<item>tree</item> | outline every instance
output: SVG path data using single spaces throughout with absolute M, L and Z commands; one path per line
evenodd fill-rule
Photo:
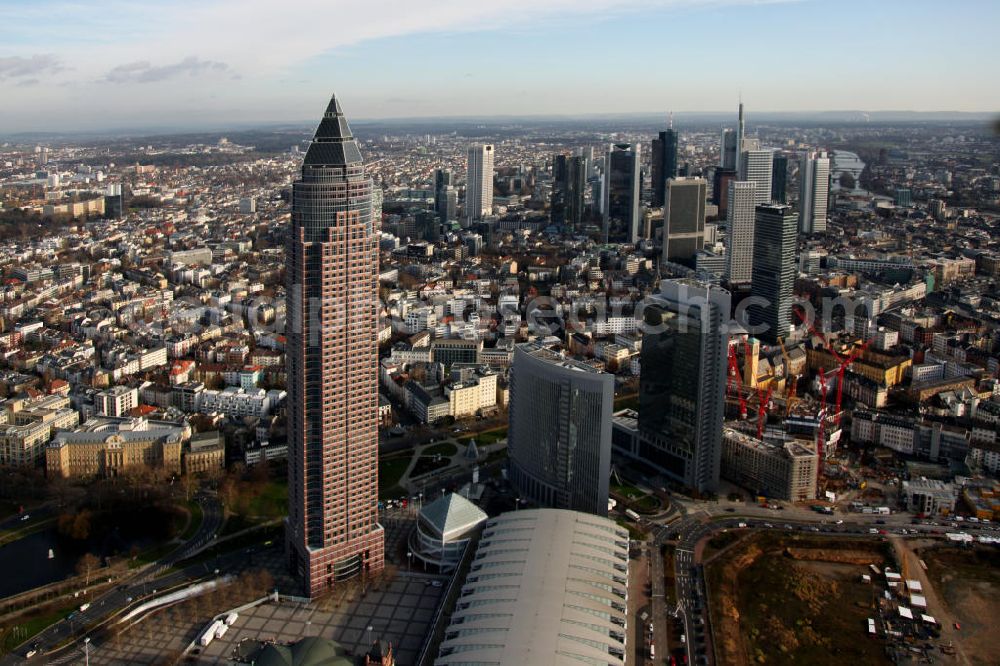
M 94 555 L 88 552 L 83 555 L 77 563 L 75 568 L 78 575 L 83 575 L 87 578 L 85 584 L 89 587 L 90 577 L 91 573 L 100 566 L 100 560 Z

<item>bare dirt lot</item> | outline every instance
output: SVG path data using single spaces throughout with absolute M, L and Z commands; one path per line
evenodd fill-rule
M 928 577 L 945 606 L 947 613 L 962 627 L 953 634 L 963 653 L 972 664 L 1000 664 L 1000 642 L 996 637 L 996 620 L 1000 615 L 1000 552 L 991 547 L 964 548 L 948 546 L 932 546 L 919 550 L 918 555 L 926 563 Z
M 889 554 L 884 544 L 865 540 L 761 533 L 752 535 L 725 552 L 707 567 L 712 622 L 718 663 L 737 666 L 753 664 L 889 664 L 882 642 L 868 638 L 866 628 L 874 603 L 872 587 L 860 581 L 869 564 L 883 565 Z

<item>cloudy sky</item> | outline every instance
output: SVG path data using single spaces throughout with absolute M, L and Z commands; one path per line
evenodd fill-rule
M 740 92 L 750 109 L 762 111 L 859 110 L 1000 111 L 1000 91 L 994 71 L 1000 55 L 995 29 L 1000 19 L 1000 2 L 989 0 L 497 0 L 0 0 L 0 132 L 198 126 L 316 119 L 331 91 L 336 91 L 351 118 L 608 113 L 729 110 Z

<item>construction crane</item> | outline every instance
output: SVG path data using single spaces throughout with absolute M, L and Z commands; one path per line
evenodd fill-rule
M 766 393 L 762 389 L 758 389 L 758 395 L 759 403 L 758 408 L 757 431 L 757 440 L 762 439 L 764 424 L 766 419 L 767 411 L 773 392 L 774 386 L 773 382 L 768 385 Z
M 746 399 L 743 393 L 738 360 L 736 353 L 735 345 L 730 345 L 729 349 L 727 389 L 727 393 L 730 397 L 738 400 L 740 412 L 740 418 L 745 419 L 747 415 L 747 408 Z
M 780 346 L 785 366 L 785 379 L 786 383 L 785 388 L 786 411 L 785 415 L 787 419 L 793 407 L 799 400 L 796 395 L 796 388 L 799 376 L 791 374 L 791 362 L 782 338 L 778 337 L 778 342 Z
M 869 339 L 856 346 L 845 356 L 838 353 L 832 344 L 825 344 L 825 349 L 835 360 L 838 365 L 837 372 L 837 382 L 835 402 L 835 425 L 839 427 L 840 421 L 845 370 L 866 351 L 873 339 Z M 816 330 L 812 322 L 807 321 L 800 312 L 799 317 L 814 337 L 826 342 L 826 337 Z M 823 371 L 821 367 L 819 375 L 823 376 Z

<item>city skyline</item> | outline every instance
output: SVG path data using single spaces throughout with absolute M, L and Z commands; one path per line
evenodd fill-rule
M 8 102 L 0 112 L 0 126 L 9 132 L 49 129 L 88 130 L 169 125 L 191 127 L 220 123 L 305 122 L 316 90 L 336 89 L 352 99 L 356 119 L 681 112 L 727 110 L 739 94 L 757 114 L 779 109 L 796 112 L 848 109 L 987 112 L 1000 108 L 1000 96 L 989 82 L 988 64 L 996 54 L 987 30 L 999 8 L 986 2 L 963 2 L 941 13 L 933 2 L 829 3 L 793 0 L 771 2 L 668 0 L 616 0 L 610 3 L 550 1 L 505 3 L 501 8 L 440 1 L 415 7 L 387 0 L 377 4 L 297 2 L 298 12 L 260 2 L 235 4 L 229 0 L 173 3 L 169 8 L 137 8 L 128 5 L 50 0 L 1 8 L 0 92 Z M 724 87 L 708 83 L 725 74 L 739 48 L 739 31 L 765 31 L 792 36 L 820 31 L 836 40 L 837 49 L 817 50 L 808 58 L 793 58 L 796 39 L 764 55 L 771 66 L 742 73 Z M 640 64 L 667 55 L 668 45 L 652 38 L 666 30 L 671 33 L 670 53 L 689 52 L 700 67 L 672 68 L 654 88 L 642 84 Z M 596 44 L 620 34 L 631 35 L 615 51 L 580 68 L 577 60 L 558 57 L 569 44 Z M 931 38 L 943 48 L 960 48 L 966 62 L 961 68 L 920 45 Z M 507 75 L 512 52 L 532 53 L 526 65 Z M 334 34 L 320 28 L 333 20 L 349 22 L 355 29 Z M 900 81 L 919 79 L 926 85 L 902 87 L 886 84 L 884 70 Z M 902 10 L 907 30 L 888 33 L 877 27 L 887 21 L 899 22 Z M 926 87 L 948 81 L 948 95 L 926 95 Z M 297 18 L 303 10 L 315 17 L 304 30 Z M 593 97 L 594 86 L 611 88 L 616 94 Z M 497 85 L 516 93 L 496 96 Z M 877 39 L 880 56 L 868 48 Z

